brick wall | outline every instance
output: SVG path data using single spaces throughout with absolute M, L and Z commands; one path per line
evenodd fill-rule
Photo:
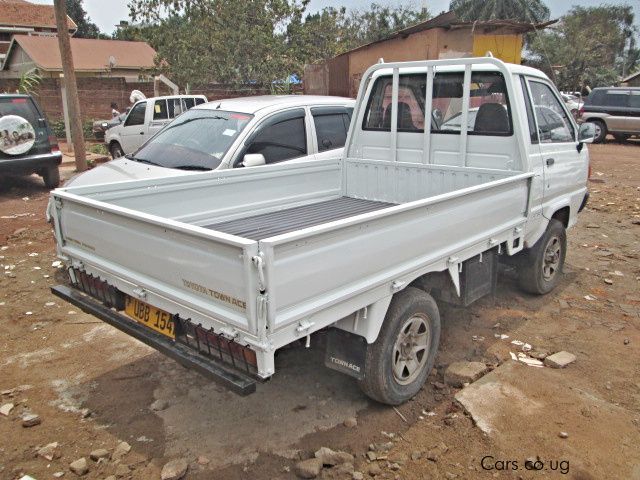
M 77 77 L 81 113 L 83 121 L 110 118 L 111 114 L 110 102 L 116 102 L 122 112 L 130 104 L 129 97 L 132 90 L 136 89 L 142 91 L 148 98 L 154 95 L 153 82 L 128 82 L 123 78 Z M 51 122 L 63 119 L 60 79 L 44 78 L 33 94 Z M 209 100 L 265 94 L 266 90 L 250 86 L 246 87 L 233 87 L 217 84 L 207 86 L 191 90 L 192 94 L 204 94 Z M 0 79 L 0 92 L 15 92 L 18 85 L 18 79 Z M 160 90 L 160 95 L 167 95 L 171 92 L 162 84 Z

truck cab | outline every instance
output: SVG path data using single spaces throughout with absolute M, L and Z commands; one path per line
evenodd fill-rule
M 122 123 L 107 130 L 105 134 L 105 142 L 113 159 L 118 158 L 135 151 L 177 116 L 193 107 L 207 102 L 207 98 L 203 95 L 175 95 L 171 96 L 155 97 L 141 100 L 134 104 Z

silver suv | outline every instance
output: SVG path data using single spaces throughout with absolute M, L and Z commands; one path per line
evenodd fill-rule
M 594 141 L 597 143 L 604 142 L 607 134 L 611 133 L 618 141 L 624 141 L 633 135 L 640 135 L 640 88 L 622 87 L 609 87 L 607 88 L 596 88 L 592 90 L 579 112 L 579 122 L 592 122 L 596 128 L 596 136 Z

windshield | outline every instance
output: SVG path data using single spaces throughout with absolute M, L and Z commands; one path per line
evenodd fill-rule
M 210 170 L 216 168 L 229 148 L 251 119 L 252 115 L 242 113 L 228 112 L 217 110 L 193 109 L 181 115 L 163 129 L 145 144 L 130 159 L 169 168 L 192 170 Z

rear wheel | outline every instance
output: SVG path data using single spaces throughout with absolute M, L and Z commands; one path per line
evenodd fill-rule
M 360 381 L 360 387 L 365 394 L 376 401 L 391 405 L 398 405 L 408 400 L 417 394 L 424 384 L 433 366 L 440 336 L 440 317 L 436 303 L 430 295 L 420 289 L 409 287 L 393 296 L 377 341 L 367 347 L 364 379 Z
M 110 153 L 112 157 L 112 159 L 116 159 L 124 156 L 124 153 L 121 146 L 118 142 L 113 142 L 110 147 Z
M 518 273 L 520 287 L 527 292 L 540 295 L 548 293 L 555 288 L 560 280 L 566 254 L 566 233 L 564 225 L 556 219 L 552 219 L 543 235 L 533 247 L 519 254 Z
M 604 143 L 607 133 L 607 129 L 606 125 L 603 121 L 599 120 L 588 120 L 595 125 L 595 132 L 594 143 Z
M 43 170 L 42 175 L 43 180 L 46 187 L 50 189 L 57 188 L 60 184 L 60 177 L 59 170 L 57 165 L 54 165 L 47 167 Z

